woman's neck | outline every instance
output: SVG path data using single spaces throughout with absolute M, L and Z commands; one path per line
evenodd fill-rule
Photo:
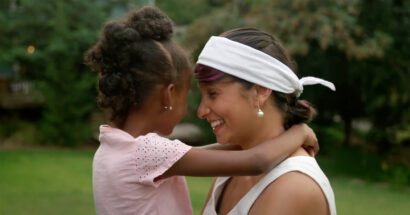
M 284 132 L 285 132 L 283 125 L 282 117 L 277 113 L 268 112 L 266 111 L 263 119 L 261 119 L 261 122 L 257 122 L 253 129 L 250 133 L 249 138 L 245 141 L 247 142 L 241 142 L 244 144 L 241 144 L 242 148 L 245 149 L 251 148 L 267 140 L 272 139 L 278 136 Z

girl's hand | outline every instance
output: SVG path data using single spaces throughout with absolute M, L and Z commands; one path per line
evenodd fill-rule
M 301 124 L 301 125 L 306 135 L 306 137 L 305 141 L 302 146 L 310 155 L 311 156 L 313 157 L 318 154 L 320 146 L 319 148 L 319 146 L 317 138 L 313 130 L 306 124 Z

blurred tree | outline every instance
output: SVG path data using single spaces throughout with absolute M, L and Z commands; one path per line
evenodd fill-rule
M 89 1 L 69 0 L 58 0 L 54 1 L 40 0 L 36 1 L 28 0 L 5 0 L 0 2 L 0 53 L 0 64 L 14 66 L 19 69 L 20 78 L 34 81 L 41 92 L 44 101 L 44 105 L 41 122 L 38 127 L 43 140 L 51 144 L 70 145 L 76 145 L 81 143 L 92 135 L 89 125 L 89 116 L 95 107 L 95 79 L 93 74 L 88 72 L 83 63 L 83 54 L 91 45 L 96 40 L 97 32 L 105 20 L 122 17 L 129 9 L 148 4 L 155 4 L 165 10 L 179 24 L 185 24 L 197 16 L 208 12 L 210 3 L 206 0 L 200 1 L 187 1 L 183 0 L 171 1 L 129 0 L 93 0 Z
M 216 7 L 210 13 L 203 17 L 199 18 L 189 26 L 188 26 L 186 35 L 183 43 L 193 52 L 193 56 L 197 57 L 202 48 L 211 35 L 217 35 L 222 32 L 229 29 L 239 27 L 245 25 L 244 19 L 240 15 L 239 11 L 237 7 L 227 4 L 222 6 Z
M 364 82 L 368 81 L 368 74 L 357 70 L 354 62 L 372 58 L 382 59 L 385 54 L 385 50 L 391 45 L 392 37 L 380 28 L 367 29 L 360 21 L 360 16 L 365 9 L 359 0 L 351 1 L 318 1 L 308 0 L 288 1 L 278 0 L 271 2 L 269 6 L 256 5 L 249 16 L 258 17 L 252 20 L 272 20 L 268 22 L 258 22 L 253 24 L 276 34 L 281 38 L 291 52 L 299 61 L 299 70 L 302 76 L 315 75 L 322 77 L 335 83 L 337 89 L 335 93 L 321 90 L 314 94 L 310 93 L 304 95 L 318 105 L 319 110 L 332 113 L 319 115 L 323 119 L 324 117 L 331 118 L 335 113 L 340 116 L 344 124 L 344 144 L 350 144 L 352 135 L 352 123 L 355 118 L 364 117 L 367 104 L 364 98 L 365 93 L 368 89 L 364 88 Z
M 369 134 L 369 142 L 373 142 L 377 144 L 380 152 L 387 152 L 395 146 L 402 144 L 410 145 L 410 84 L 410 60 L 410 2 L 402 0 L 376 1 L 365 0 L 362 4 L 363 12 L 360 18 L 362 25 L 366 27 L 366 31 L 377 29 L 381 29 L 389 34 L 393 39 L 393 43 L 386 51 L 383 60 L 378 61 L 371 59 L 357 63 L 357 67 L 361 70 L 366 72 L 368 80 L 365 87 L 367 90 L 365 95 L 367 103 L 366 108 L 369 117 L 374 126 Z
M 97 32 L 105 20 L 122 17 L 130 9 L 148 4 L 155 4 L 165 10 L 179 24 L 187 23 L 195 17 L 208 12 L 209 5 L 207 0 L 195 1 L 178 0 L 173 1 L 127 0 L 93 0 L 89 1 L 69 0 L 58 0 L 54 1 L 40 0 L 36 1 L 28 0 L 5 0 L 0 2 L 0 53 L 0 64 L 15 65 L 19 69 L 20 78 L 34 81 L 44 100 L 44 105 L 41 122 L 38 127 L 44 142 L 63 145 L 76 145 L 82 143 L 92 135 L 89 123 L 89 116 L 95 108 L 95 79 L 94 74 L 88 72 L 83 63 L 83 54 L 96 40 Z
M 410 81 L 408 60 L 403 60 L 409 58 L 408 44 L 409 38 L 409 3 L 405 1 L 396 1 L 392 0 L 384 1 L 357 0 L 351 1 L 340 0 L 334 1 L 298 0 L 293 1 L 279 0 L 270 1 L 266 0 L 236 0 L 225 4 L 223 9 L 214 10 L 225 10 L 225 14 L 218 17 L 215 12 L 194 22 L 188 29 L 187 36 L 187 44 L 197 48 L 201 48 L 209 36 L 218 34 L 225 30 L 239 25 L 256 27 L 272 33 L 280 38 L 288 49 L 297 60 L 301 77 L 310 75 L 322 77 L 335 83 L 337 89 L 335 93 L 319 88 L 314 92 L 307 89 L 303 96 L 314 103 L 320 112 L 318 122 L 326 125 L 333 124 L 334 118 L 340 117 L 344 125 L 344 138 L 343 143 L 347 144 L 351 143 L 353 120 L 360 118 L 366 118 L 376 128 L 387 130 L 401 131 L 399 136 L 396 132 L 384 135 L 380 142 L 387 138 L 393 142 L 397 142 L 397 136 L 408 137 L 402 133 L 409 131 L 408 107 L 409 101 L 409 87 L 406 83 Z M 386 109 L 394 109 L 392 118 L 397 120 L 387 120 L 390 124 L 386 124 L 384 117 L 390 114 Z M 230 21 L 225 21 L 224 17 L 234 17 L 228 20 L 238 21 L 233 25 Z
M 79 1 L 75 0 L 63 1 L 52 1 L 40 0 L 36 1 L 26 0 L 16 1 L 10 0 L 6 6 L 1 8 L 0 23 L 2 27 L 0 31 L 0 62 L 11 65 L 18 64 L 22 78 L 35 81 L 42 94 L 44 101 L 44 108 L 42 119 L 38 127 L 44 142 L 63 145 L 76 145 L 81 143 L 92 135 L 87 119 L 94 108 L 94 94 L 95 79 L 92 74 L 87 72 L 83 64 L 83 53 L 95 40 L 97 30 L 107 15 L 101 1 Z
M 167 0 L 156 0 L 155 5 L 160 8 L 170 16 L 174 21 L 178 25 L 184 25 L 188 24 L 197 18 L 207 14 L 211 11 L 211 5 L 209 4 L 209 0 L 194 0 L 196 1 L 188 0 L 175 0 L 171 1 Z

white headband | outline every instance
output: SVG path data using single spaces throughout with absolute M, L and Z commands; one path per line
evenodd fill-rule
M 223 37 L 212 36 L 208 41 L 199 56 L 197 64 L 202 64 L 239 78 L 276 91 L 289 94 L 290 93 L 296 92 L 298 97 L 303 91 L 303 85 L 308 85 L 321 84 L 335 91 L 335 87 L 334 84 L 325 80 L 313 77 L 305 77 L 300 80 L 292 70 L 278 60 L 258 50 L 246 45 L 228 39 Z

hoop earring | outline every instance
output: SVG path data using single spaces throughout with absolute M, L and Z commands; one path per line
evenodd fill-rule
M 263 118 L 264 114 L 264 113 L 259 106 L 259 103 L 258 106 L 258 111 L 257 112 L 258 118 Z

